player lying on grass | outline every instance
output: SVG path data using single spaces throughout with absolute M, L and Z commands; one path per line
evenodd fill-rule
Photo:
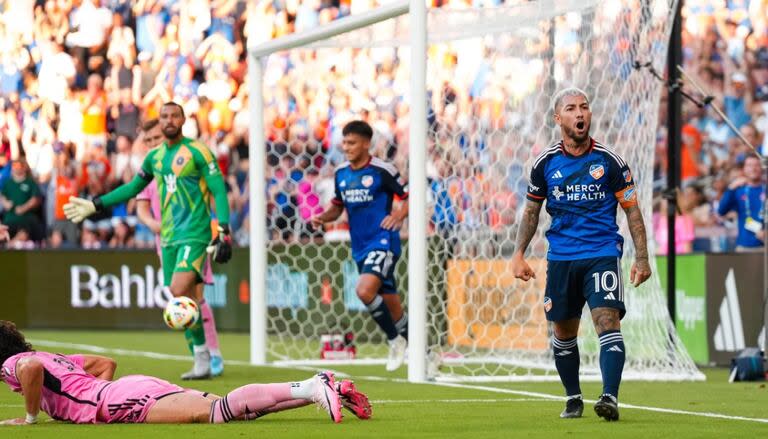
M 64 355 L 35 351 L 12 322 L 0 320 L 0 377 L 13 391 L 22 393 L 25 399 L 26 417 L 3 421 L 2 424 L 22 425 L 35 424 L 41 410 L 54 419 L 81 424 L 106 423 L 223 423 L 235 420 L 253 420 L 270 413 L 301 407 L 313 403 L 320 405 L 336 424 L 342 420 L 341 407 L 346 407 L 362 420 L 371 417 L 371 407 L 366 396 L 357 390 L 351 381 L 343 380 L 337 383 L 332 372 L 322 372 L 309 379 L 299 382 L 245 385 L 234 390 L 223 397 L 182 387 L 151 376 L 131 375 L 112 381 L 117 364 L 113 359 L 90 355 Z

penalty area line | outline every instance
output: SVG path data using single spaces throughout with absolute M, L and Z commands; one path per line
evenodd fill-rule
M 638 405 L 619 402 L 619 409 L 629 409 L 661 413 L 682 415 L 720 419 L 736 421 L 742 421 L 764 423 L 768 423 L 768 419 L 727 415 L 719 413 L 690 411 Z M 567 397 L 535 392 L 507 389 L 485 386 L 454 383 L 439 383 L 431 382 L 432 385 L 448 387 L 468 389 L 485 391 L 497 393 L 510 394 L 552 400 L 566 401 Z M 584 402 L 593 404 L 597 402 L 596 400 L 585 399 Z

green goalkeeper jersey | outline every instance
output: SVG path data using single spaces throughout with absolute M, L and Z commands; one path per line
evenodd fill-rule
M 130 182 L 101 197 L 99 202 L 106 207 L 126 201 L 135 196 L 154 178 L 157 182 L 161 213 L 161 245 L 166 246 L 193 242 L 208 243 L 211 239 L 211 220 L 210 195 L 214 195 L 217 215 L 221 224 L 228 224 L 229 210 L 223 177 L 212 152 L 204 145 L 190 138 L 182 137 L 178 143 L 170 145 L 165 142 L 148 153 L 137 176 Z

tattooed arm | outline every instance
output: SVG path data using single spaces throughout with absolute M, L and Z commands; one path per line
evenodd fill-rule
M 532 278 L 535 278 L 535 273 L 526 262 L 524 257 L 525 252 L 537 229 L 538 225 L 541 208 L 543 203 L 534 201 L 528 200 L 525 206 L 521 221 L 518 228 L 515 251 L 512 260 L 512 267 L 515 277 L 527 281 Z
M 645 227 L 640 209 L 637 205 L 633 205 L 624 209 L 628 219 L 630 233 L 635 246 L 636 254 L 636 259 L 632 266 L 630 274 L 630 280 L 635 287 L 646 281 L 651 275 L 651 271 L 648 257 L 647 240 Z

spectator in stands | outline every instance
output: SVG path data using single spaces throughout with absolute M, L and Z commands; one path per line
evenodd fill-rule
M 38 211 L 41 204 L 41 195 L 37 184 L 30 174 L 26 162 L 16 159 L 12 164 L 11 178 L 5 182 L 0 192 L 0 201 L 4 207 L 3 223 L 8 226 L 12 237 L 23 228 L 28 236 L 34 241 L 42 240 L 42 225 L 39 220 Z
M 70 197 L 79 195 L 79 186 L 74 167 L 62 144 L 58 143 L 55 147 L 56 157 L 56 165 L 54 171 L 51 188 L 48 192 L 53 198 L 54 202 L 53 221 L 51 230 L 59 235 L 62 243 L 76 244 L 79 240 L 79 233 L 77 225 L 66 219 L 63 210 L 63 205 L 67 203 Z
M 722 217 L 734 211 L 737 215 L 738 233 L 736 251 L 742 252 L 761 251 L 765 238 L 765 230 L 763 220 L 763 208 L 765 201 L 765 186 L 760 159 L 753 155 L 745 157 L 743 164 L 743 176 L 733 180 L 729 187 L 720 200 L 717 213 Z

